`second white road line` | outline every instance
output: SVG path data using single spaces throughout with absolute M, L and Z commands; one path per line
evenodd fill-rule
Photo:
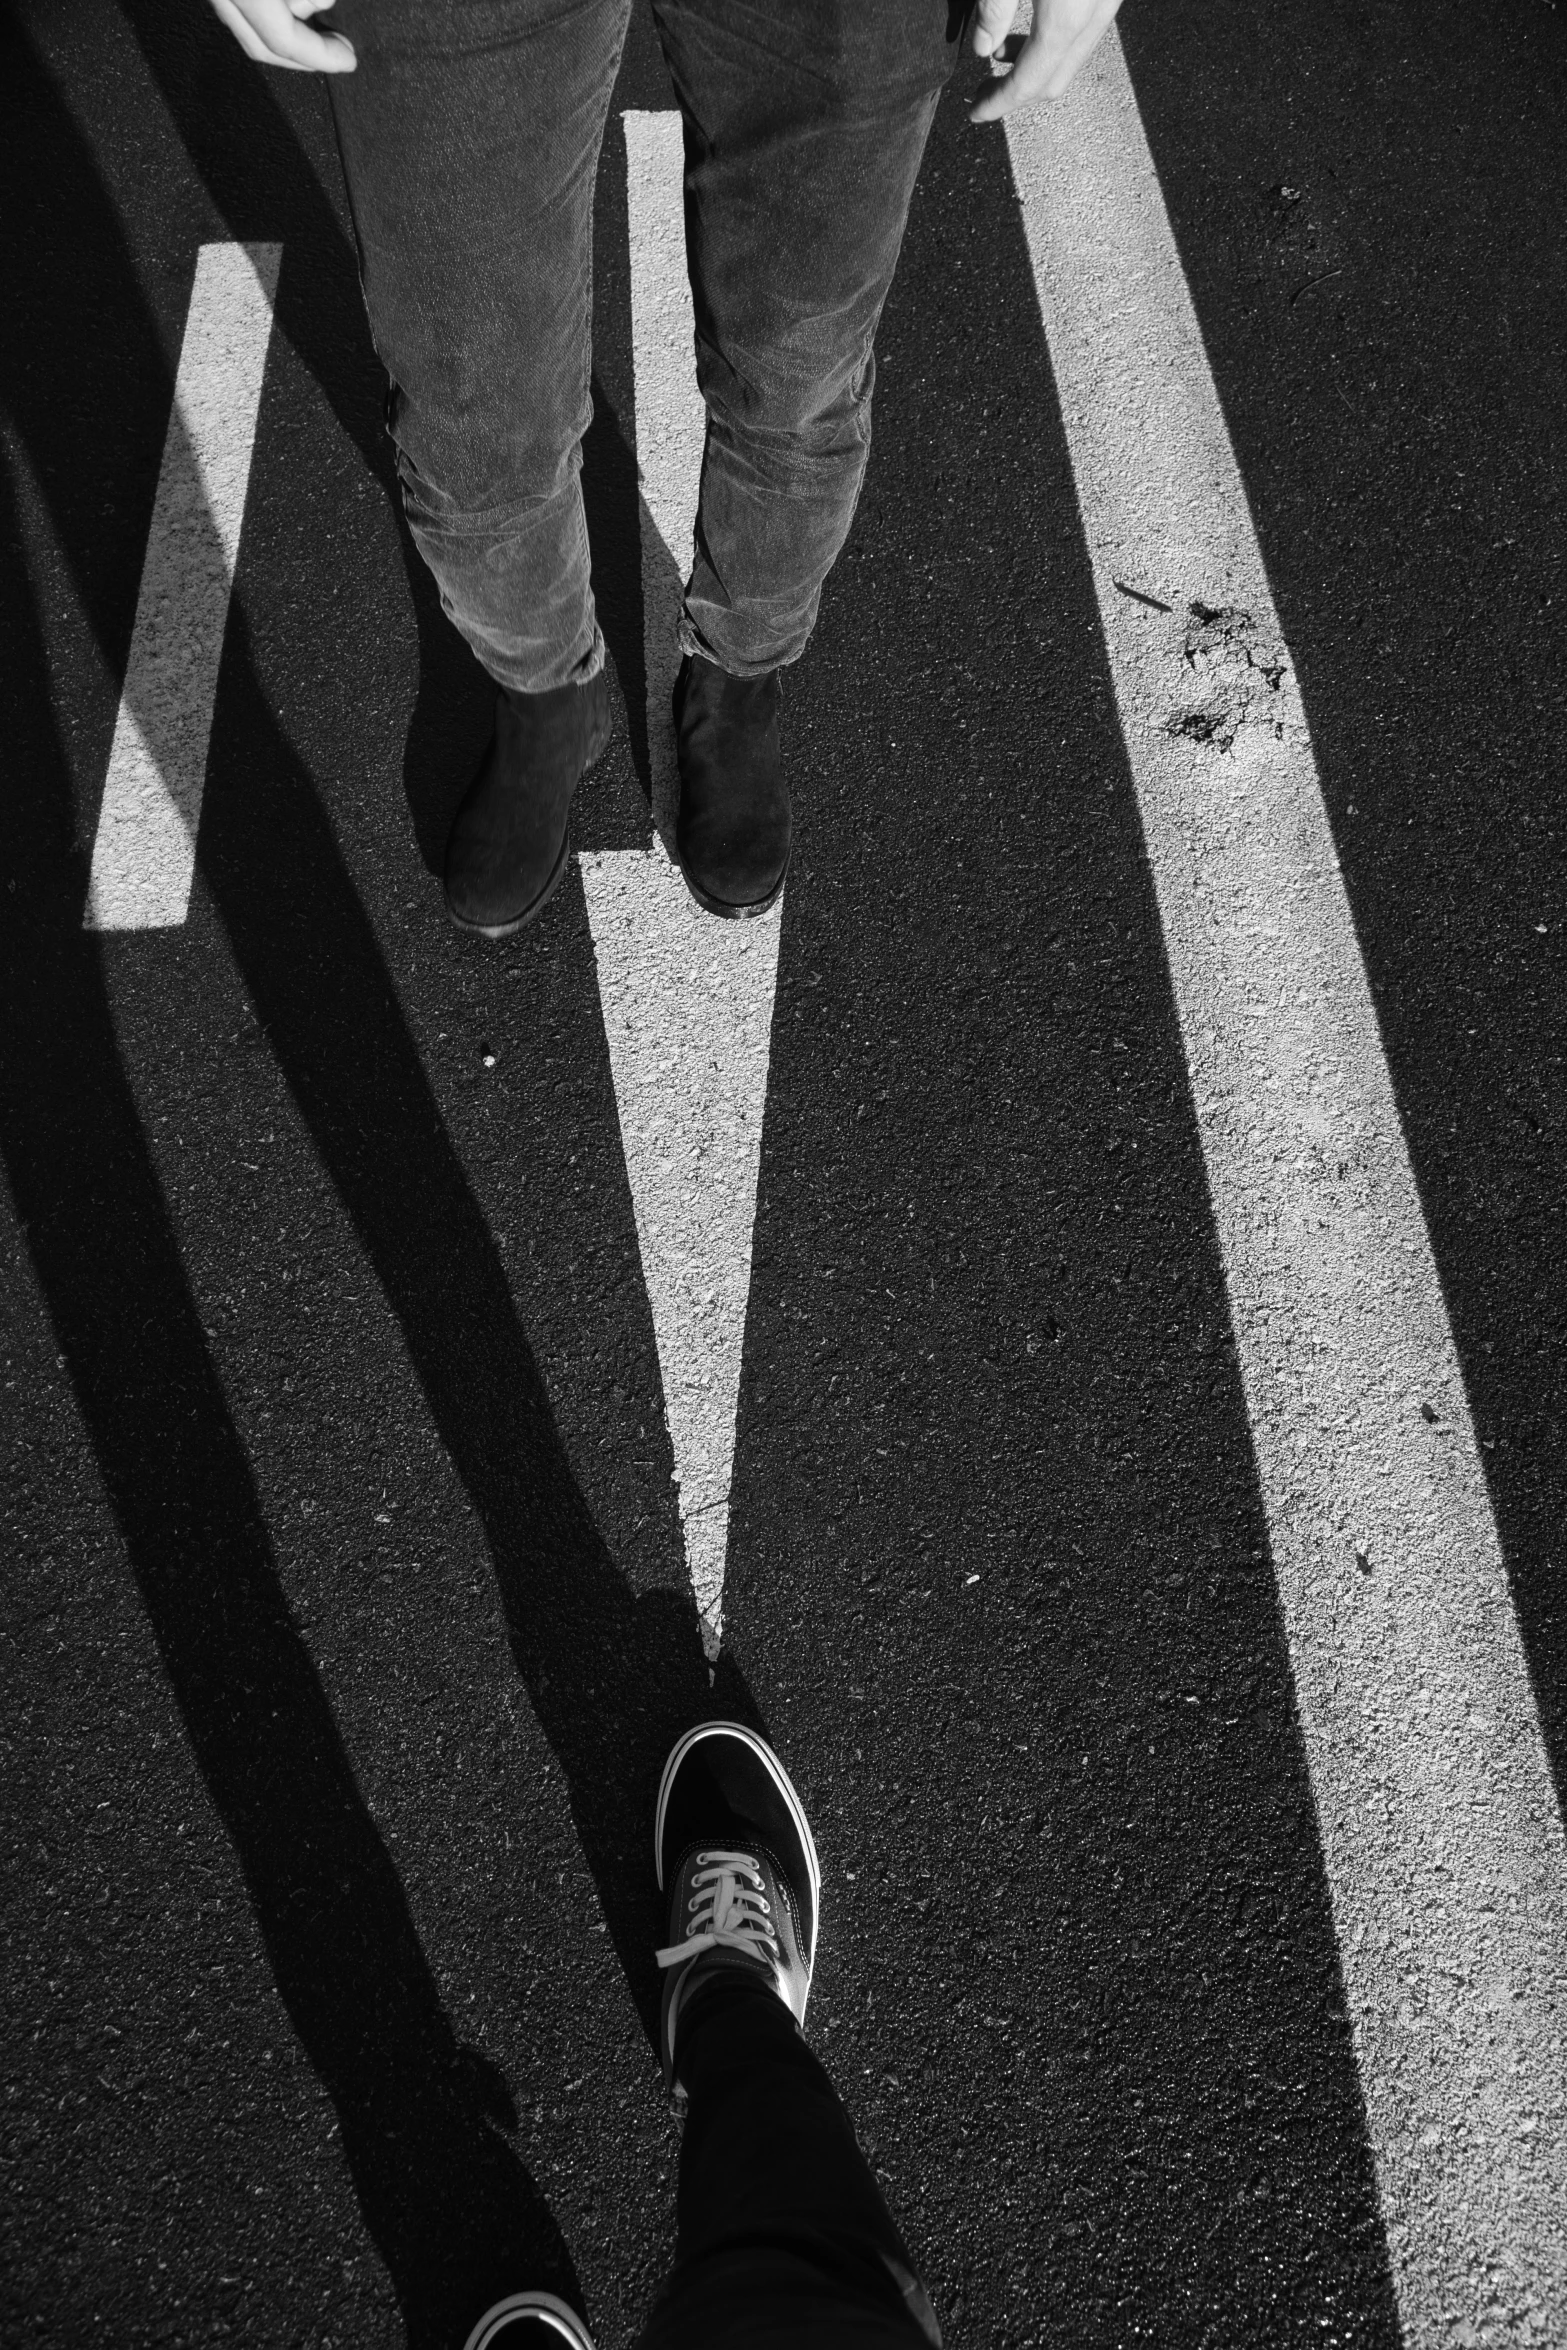
M 238 553 L 281 254 L 275 244 L 212 243 L 200 247 L 140 585 L 131 649 L 118 711 L 92 856 L 85 927 L 104 931 L 178 927 L 188 910 L 218 673 Z
M 719 1647 L 739 1380 L 750 1287 L 754 1223 L 781 917 L 729 924 L 699 911 L 662 846 L 647 851 L 586 854 L 580 860 L 623 1144 L 663 1383 L 688 1569 L 710 1658 Z M 678 660 L 675 633 L 697 506 L 705 416 L 696 384 L 681 191 L 683 162 L 679 114 L 627 112 L 626 134 L 650 746 L 658 826 L 672 838 L 676 770 L 668 698 Z
M 1299 691 L 1119 42 L 1112 36 L 1065 100 L 1006 127 L 1184 1036 L 1290 1652 L 1401 2319 L 1411 2346 L 1567 2340 L 1567 1851 L 1463 1382 L 1322 798 Z

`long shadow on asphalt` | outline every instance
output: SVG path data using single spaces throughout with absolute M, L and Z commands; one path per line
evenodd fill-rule
M 80 930 L 86 864 L 73 843 L 67 764 L 49 718 L 49 681 L 24 582 L 8 559 L 0 586 L 13 684 L 7 736 L 31 787 L 13 799 L 12 850 L 24 882 L 3 935 L 8 1017 L 0 1034 L 0 1146 L 54 1330 L 197 1763 L 239 1859 L 284 2008 L 337 2112 L 359 2203 L 418 2340 L 447 2341 L 486 2282 L 541 2281 L 575 2299 L 572 2261 L 544 2201 L 503 2136 L 518 2121 L 503 2080 L 457 2040 L 431 1975 L 395 1868 L 360 1793 L 320 1679 L 285 1597 L 270 1535 L 186 1277 L 116 1040 L 100 943 Z M 6 511 L 3 536 L 14 547 L 14 513 Z
M 696 1713 L 726 1710 L 757 1718 L 731 1664 L 710 1691 L 693 1609 L 655 1593 L 634 1604 L 566 1468 L 537 1369 L 512 1307 L 504 1267 L 445 1130 L 380 952 L 314 788 L 257 689 L 242 613 L 231 614 L 212 760 L 229 782 L 205 809 L 200 859 L 256 1007 L 314 1139 L 404 1331 L 437 1426 L 486 1526 L 519 1665 L 574 1789 L 574 1809 L 623 1961 L 652 2037 L 658 1984 L 648 1956 L 660 1922 L 625 1886 L 642 1883 L 648 1790 L 672 1738 Z M 278 320 L 395 502 L 387 444 L 365 398 L 366 348 L 354 255 L 310 162 L 267 90 L 216 25 L 175 43 L 166 20 L 138 1 L 131 14 L 144 51 L 190 154 L 236 238 L 282 234 Z M 608 398 L 599 390 L 585 454 L 585 497 L 602 530 L 594 582 L 612 573 L 604 620 L 615 658 L 641 664 L 635 469 Z M 440 614 L 430 577 L 402 534 L 406 572 L 421 626 L 421 689 L 414 729 L 443 742 L 437 711 L 460 705 L 475 664 Z M 605 1787 L 605 1724 L 641 1722 L 636 1764 L 618 1792 Z M 452 760 L 410 749 L 408 772 L 451 793 Z M 263 883 L 283 842 L 290 862 L 286 892 Z
M 548 2208 L 503 2134 L 517 2125 L 504 2081 L 457 2040 L 424 1957 L 397 1872 L 359 1790 L 318 1673 L 289 1607 L 254 1483 L 189 1286 L 115 1033 L 103 942 L 80 927 L 87 877 L 19 528 L 9 503 L 0 537 L 0 604 L 11 649 L 8 738 L 14 771 L 12 915 L 3 933 L 8 1015 L 0 1036 L 0 1143 L 40 1284 L 138 1586 L 208 1791 L 235 1846 L 284 2007 L 337 2111 L 357 2197 L 418 2345 L 448 2342 L 502 2286 L 538 2282 L 577 2298 L 572 2262 Z M 490 1234 L 451 1147 L 373 936 L 313 790 L 254 686 L 245 631 L 234 623 L 219 706 L 242 748 L 242 785 L 211 810 L 202 860 L 255 1005 L 311 1133 L 397 1315 L 437 1426 L 479 1511 L 495 1562 L 517 1665 L 567 1776 L 575 1821 L 621 1958 L 652 2033 L 658 1920 L 642 1863 L 649 1790 L 672 1735 L 699 1714 L 757 1715 L 733 1667 L 710 1688 L 693 1607 L 657 1593 L 635 1600 L 605 1549 L 571 1475 Z M 16 187 L 72 224 L 77 272 L 63 283 L 41 235 L 14 241 L 4 395 L 106 661 L 123 667 L 127 581 L 100 566 L 101 512 L 136 451 L 159 448 L 173 388 L 106 191 L 43 72 L 13 43 Z M 99 440 L 81 424 L 102 412 L 114 422 Z M 281 852 L 288 887 L 264 885 Z

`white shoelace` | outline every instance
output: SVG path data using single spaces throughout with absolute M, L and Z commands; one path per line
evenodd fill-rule
M 743 1852 L 718 1850 L 697 1853 L 684 1940 L 655 1954 L 660 1969 L 681 1964 L 707 1950 L 724 1947 L 758 1959 L 779 1957 L 779 1946 L 761 1876 L 752 1858 Z

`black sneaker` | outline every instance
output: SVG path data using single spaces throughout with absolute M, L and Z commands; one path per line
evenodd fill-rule
M 666 1970 L 660 2038 L 666 2086 L 677 2089 L 676 2048 L 679 2013 L 692 1991 L 717 1977 L 762 1982 L 803 2022 L 814 1961 L 821 1883 L 818 1857 L 802 1804 L 778 1757 L 758 1734 L 737 1724 L 710 1721 L 686 1733 L 668 1757 L 660 1786 L 655 1824 L 655 1861 L 659 1885 L 668 1895 L 669 1946 L 656 1952 L 659 1967 Z
M 540 913 L 560 882 L 568 859 L 568 812 L 576 784 L 602 754 L 612 729 L 608 678 L 602 670 L 594 679 L 533 694 L 499 691 L 491 740 L 472 784 L 459 806 L 446 848 L 444 880 L 448 910 L 458 926 L 496 940 L 511 935 Z
M 672 696 L 680 777 L 676 843 L 681 869 L 693 896 L 704 909 L 727 919 L 765 915 L 782 891 L 791 852 L 793 814 L 783 778 L 778 726 L 779 674 L 776 669 L 756 678 L 734 678 L 700 655 L 683 660 Z
M 560 2350 L 563 2343 L 573 2350 L 594 2350 L 591 2338 L 580 2318 L 564 2302 L 540 2290 L 514 2293 L 488 2309 L 469 2334 L 464 2350 Z

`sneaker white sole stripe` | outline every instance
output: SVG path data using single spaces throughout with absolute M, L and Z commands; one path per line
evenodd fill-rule
M 524 2315 L 535 2317 L 554 2331 L 575 2350 L 594 2350 L 591 2336 L 575 2311 L 555 2296 L 540 2290 L 528 2290 L 515 2293 L 492 2305 L 481 2317 L 468 2336 L 464 2350 L 486 2350 L 513 2317 Z

